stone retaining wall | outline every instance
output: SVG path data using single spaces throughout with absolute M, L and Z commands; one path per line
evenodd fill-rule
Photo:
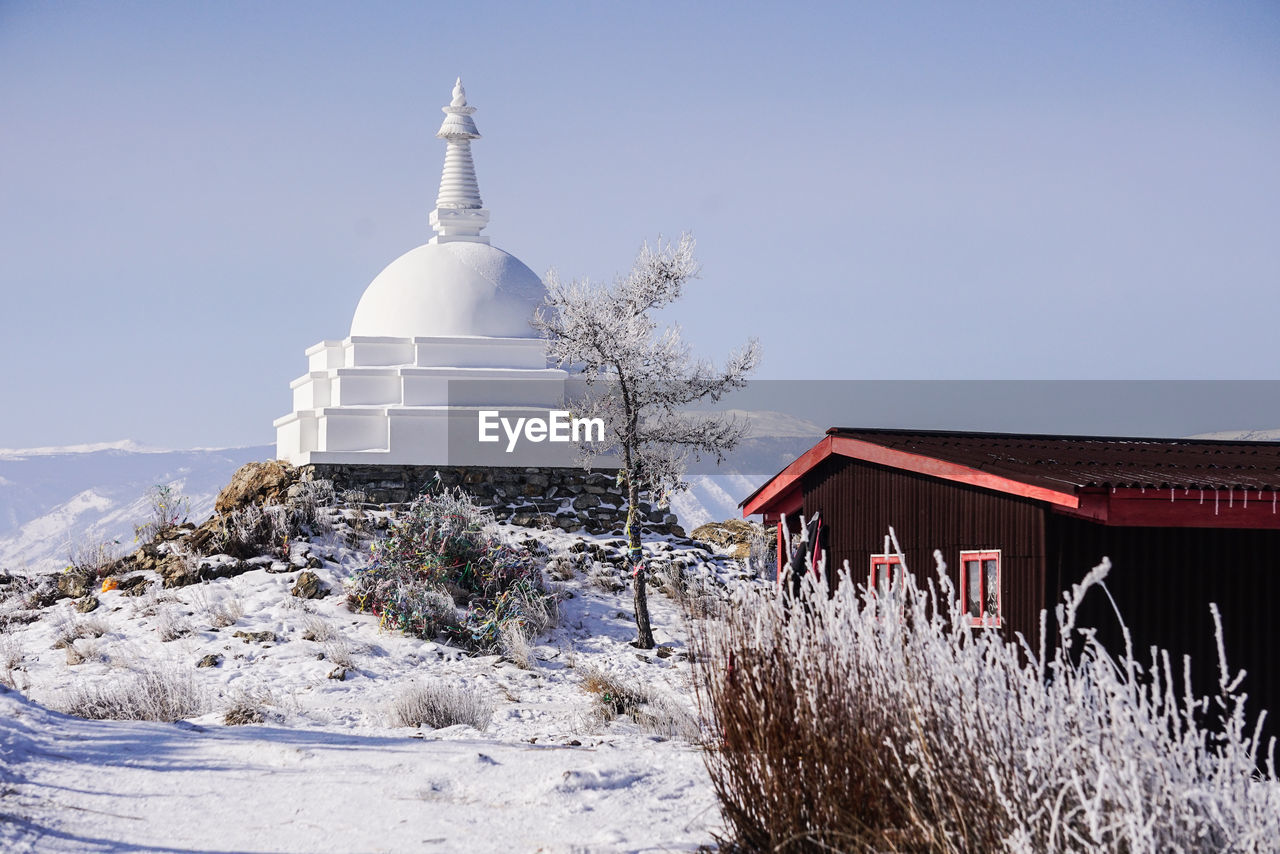
M 312 464 L 298 467 L 302 481 L 329 480 L 340 495 L 347 492 L 363 493 L 366 503 L 395 504 L 410 502 L 423 492 L 458 486 L 494 511 L 498 520 L 524 526 L 553 525 L 567 531 L 583 528 L 592 533 L 622 533 L 626 515 L 626 501 L 616 483 L 616 470 L 586 470 L 579 468 L 510 468 L 470 466 L 466 467 L 353 464 Z M 644 532 L 685 536 L 674 515 L 642 501 L 639 507 Z

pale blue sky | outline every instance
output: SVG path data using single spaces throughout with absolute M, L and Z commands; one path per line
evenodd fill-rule
M 913 378 L 1277 378 L 1280 307 L 1280 7 L 1273 3 L 404 3 L 0 3 L 0 262 L 6 361 L 0 376 L 0 448 L 125 438 L 174 447 L 273 442 L 272 419 L 290 409 L 289 381 L 304 371 L 303 348 L 345 334 L 362 290 L 387 262 L 426 239 L 444 148 L 434 136 L 455 75 L 462 74 L 484 138 L 473 147 L 493 240 L 537 270 L 606 277 L 628 265 L 642 239 L 692 230 L 705 273 L 675 314 L 701 352 L 716 356 L 752 333 L 763 340 L 762 378 L 890 379 Z

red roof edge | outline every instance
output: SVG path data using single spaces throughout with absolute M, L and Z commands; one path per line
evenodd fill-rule
M 927 456 L 889 448 L 874 443 L 835 434 L 830 434 L 768 481 L 742 503 L 744 516 L 773 512 L 791 492 L 798 488 L 798 481 L 823 460 L 834 454 L 896 469 L 1018 496 L 1073 510 L 1081 505 L 1077 495 L 1030 484 L 986 472 L 967 466 Z
M 832 437 L 825 437 L 741 502 L 744 517 L 760 513 L 778 512 L 778 507 L 785 503 L 790 493 L 799 489 L 800 478 L 832 453 Z

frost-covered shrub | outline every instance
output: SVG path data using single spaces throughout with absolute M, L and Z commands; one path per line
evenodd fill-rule
M 775 578 L 777 569 L 777 538 L 778 534 L 776 526 L 753 525 L 748 544 L 747 568 L 757 577 L 766 578 Z
M 519 624 L 513 621 L 508 623 L 502 627 L 499 633 L 498 646 L 500 653 L 508 660 L 521 669 L 530 670 L 534 668 L 536 661 L 536 657 L 530 644 L 528 634 Z
M 70 666 L 78 665 L 88 661 L 104 663 L 110 663 L 111 659 L 98 639 L 92 637 L 73 641 L 65 646 L 66 663 Z
M 329 533 L 334 527 L 334 516 L 335 493 L 332 482 L 324 479 L 316 481 L 301 481 L 290 488 L 287 503 L 291 525 L 295 532 L 309 536 L 319 536 Z
M 224 517 L 216 528 L 206 550 L 210 554 L 225 554 L 239 558 L 250 558 L 266 553 L 280 552 L 287 555 L 287 543 L 293 529 L 290 509 L 283 505 L 273 504 L 260 505 L 249 503 L 234 509 Z
M 189 501 L 180 490 L 169 484 L 158 484 L 149 489 L 145 495 L 148 511 L 147 521 L 135 528 L 136 539 L 140 542 L 149 542 L 168 533 L 187 520 L 190 507 Z
M 206 710 L 207 700 L 190 673 L 176 669 L 146 668 L 124 680 L 104 685 L 76 684 L 49 705 L 67 714 L 94 720 L 142 720 L 171 722 L 203 714 Z
M 339 504 L 341 505 L 335 527 L 344 534 L 348 546 L 358 548 L 367 535 L 371 520 L 365 506 L 369 504 L 369 497 L 364 491 L 349 489 L 341 493 Z
M 261 504 L 250 502 L 242 504 L 215 518 L 211 535 L 200 549 L 206 554 L 224 554 L 243 559 L 266 554 L 277 554 L 286 559 L 289 555 L 289 542 L 293 539 L 326 535 L 333 530 L 340 514 L 336 507 L 332 483 L 325 480 L 300 482 L 291 486 L 284 503 L 274 500 Z
M 521 567 L 501 558 L 518 555 L 487 529 L 495 522 L 492 514 L 475 504 L 471 497 L 459 491 L 446 491 L 439 494 L 422 496 L 397 520 L 386 536 L 375 543 L 373 549 L 375 561 L 386 566 L 410 569 L 439 585 L 450 584 L 467 591 L 487 593 L 510 587 L 509 575 L 521 575 Z M 501 554 L 506 549 L 511 555 Z
M 1074 851 L 1271 851 L 1280 837 L 1280 789 L 1269 754 L 1260 773 L 1257 729 L 1246 722 L 1237 680 L 1223 662 L 1217 697 L 1199 698 L 1178 694 L 1174 667 L 1164 652 L 1140 660 L 1131 649 L 1117 660 L 1073 621 L 1085 589 L 1104 582 L 1106 560 L 1066 595 L 1056 614 L 1062 645 L 1047 650 L 1044 627 L 1036 649 L 970 626 L 962 614 L 938 556 L 939 572 L 924 591 L 912 581 L 885 607 L 843 573 L 833 595 L 809 572 L 797 597 L 741 591 L 721 622 L 703 622 L 693 633 L 699 702 L 719 741 L 705 756 L 735 850 Z
M 390 526 L 387 535 L 373 544 L 370 564 L 346 582 L 349 609 L 379 615 L 383 626 L 428 639 L 441 635 L 474 649 L 493 649 L 498 646 L 504 624 L 515 621 L 523 626 L 547 624 L 548 594 L 543 587 L 538 562 L 529 551 L 506 544 L 496 532 L 492 515 L 476 505 L 470 497 L 459 491 L 422 496 Z M 454 602 L 466 605 L 461 615 Z
M 589 584 L 610 593 L 616 593 L 626 588 L 626 582 L 623 577 L 621 571 L 611 564 L 599 561 L 592 561 L 589 565 L 586 575 Z
M 73 571 L 99 580 L 107 576 L 119 559 L 121 550 L 118 541 L 82 541 L 71 547 L 68 556 L 68 565 Z
M 574 563 L 570 558 L 563 556 L 558 556 L 547 562 L 547 571 L 551 578 L 561 582 L 571 580 L 575 575 Z
M 522 669 L 533 669 L 537 660 L 530 642 L 556 625 L 559 619 L 558 599 L 554 593 L 526 583 L 518 583 L 503 594 L 500 613 L 509 616 L 498 621 L 496 645 L 501 654 Z
M 437 729 L 464 723 L 480 731 L 487 729 L 494 710 L 493 705 L 475 688 L 456 688 L 437 682 L 413 684 L 401 692 L 393 702 L 390 710 L 392 726 L 429 727 Z
M 329 621 L 314 614 L 305 618 L 303 628 L 302 639 L 322 643 L 338 637 L 338 633 Z
M 18 613 L 27 610 L 43 608 L 56 602 L 61 597 L 56 583 L 59 576 L 47 575 L 30 576 L 16 575 L 7 575 L 0 573 L 0 604 L 0 632 L 7 631 L 11 624 L 23 624 L 34 621 L 38 615 Z

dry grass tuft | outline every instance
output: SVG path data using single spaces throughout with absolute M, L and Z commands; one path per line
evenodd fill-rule
M 191 602 L 213 628 L 218 629 L 229 627 L 236 624 L 244 613 L 243 602 L 233 593 L 222 595 L 210 591 L 206 585 L 194 589 Z
M 106 577 L 118 559 L 122 550 L 117 542 L 105 542 L 81 541 L 71 547 L 68 557 L 69 565 L 77 571 L 91 575 L 92 578 L 99 579 Z
M 233 726 L 264 723 L 265 719 L 261 709 L 251 703 L 236 703 L 224 711 L 223 722 L 225 726 Z
M 575 578 L 576 572 L 572 561 L 564 557 L 557 557 L 548 562 L 546 570 L 549 577 L 556 581 L 562 582 Z
M 625 715 L 642 730 L 667 737 L 695 741 L 701 736 L 695 719 L 672 699 L 649 688 L 593 667 L 582 668 L 582 688 L 595 697 L 592 713 L 597 720 L 605 724 Z
M 302 638 L 304 640 L 322 643 L 333 640 L 339 636 L 330 622 L 320 617 L 314 615 L 310 615 L 304 619 Z
M 498 647 L 502 655 L 518 667 L 525 670 L 535 669 L 537 660 L 530 643 L 527 631 L 520 623 L 514 621 L 500 627 L 498 641 Z
M 205 713 L 207 701 L 191 674 L 177 669 L 147 668 L 124 680 L 104 685 L 75 685 L 56 698 L 50 706 L 67 714 L 94 720 L 142 720 L 172 722 Z
M 329 639 L 323 642 L 323 647 L 325 658 L 334 664 L 352 670 L 357 669 L 355 656 L 356 652 L 346 638 L 335 633 L 330 635 Z
M 428 683 L 415 683 L 401 692 L 391 706 L 391 726 L 426 726 L 437 729 L 464 723 L 480 731 L 487 729 L 494 710 L 493 705 L 475 688 L 455 688 L 438 682 Z
M 510 601 L 507 606 L 520 616 L 502 623 L 498 633 L 497 646 L 500 653 L 521 669 L 530 670 L 536 666 L 537 659 L 531 644 L 533 639 L 542 635 L 558 624 L 560 616 L 558 598 L 554 591 L 543 591 L 523 586 L 516 586 L 509 591 Z
M 968 625 L 939 561 L 939 574 L 923 592 L 908 575 L 907 590 L 879 603 L 849 580 L 846 568 L 833 595 L 810 573 L 798 598 L 742 590 L 722 621 L 693 622 L 691 631 L 699 705 L 719 741 L 704 755 L 728 830 L 728 851 L 839 850 L 948 852 L 1272 850 L 1280 832 L 1280 787 L 1273 770 L 1258 775 L 1259 748 L 1224 663 L 1218 698 L 1179 698 L 1167 655 L 1139 665 L 1131 653 L 1116 660 L 1088 634 L 1074 630 L 1074 614 L 1084 591 L 1106 577 L 1106 560 L 1060 606 L 1062 648 L 1038 652 Z M 1212 733 L 1201 728 L 1211 704 L 1222 725 Z
M 25 648 L 17 636 L 7 635 L 0 635 L 0 684 L 8 688 L 25 692 L 25 685 L 20 686 L 19 682 L 18 673 L 23 670 L 22 666 L 25 656 Z
M 227 726 L 234 726 L 264 723 L 267 716 L 262 707 L 275 704 L 275 698 L 269 688 L 259 686 L 253 689 L 241 689 L 236 692 L 223 714 L 223 723 Z
M 64 614 L 60 616 L 54 626 L 54 632 L 55 642 L 52 648 L 59 649 L 69 646 L 75 641 L 82 638 L 99 638 L 108 632 L 108 626 L 104 619 L 96 616 L 80 618 L 70 617 Z
M 159 607 L 155 622 L 155 629 L 162 642 L 170 642 L 189 635 L 192 630 L 183 613 L 171 604 Z

